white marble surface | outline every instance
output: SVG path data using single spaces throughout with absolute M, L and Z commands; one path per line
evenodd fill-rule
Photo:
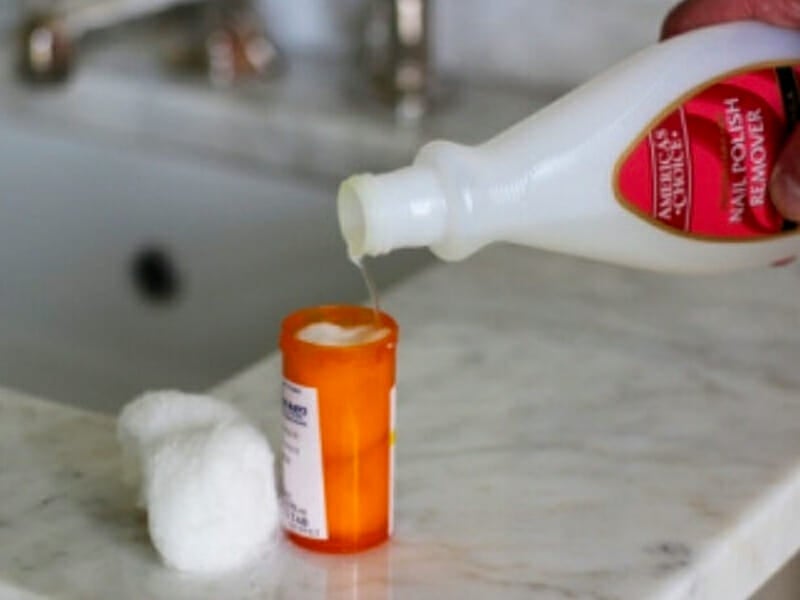
M 516 249 L 497 247 L 461 264 L 436 266 L 385 295 L 385 306 L 401 323 L 396 537 L 390 544 L 366 554 L 335 558 L 307 554 L 284 543 L 273 556 L 243 573 L 216 582 L 187 578 L 160 568 L 133 499 L 115 476 L 119 461 L 110 419 L 6 393 L 0 395 L 0 598 L 17 597 L 78 598 L 534 598 L 548 600 L 734 600 L 747 597 L 800 547 L 800 335 L 798 331 L 800 270 L 792 268 L 701 279 L 647 275 Z M 278 444 L 278 359 L 272 357 L 217 389 L 261 422 L 274 444 Z
M 419 123 L 397 123 L 390 108 L 379 104 L 366 86 L 364 74 L 345 60 L 323 56 L 313 57 L 291 56 L 291 67 L 273 80 L 244 83 L 232 89 L 214 89 L 202 75 L 174 71 L 165 65 L 158 31 L 136 29 L 92 47 L 81 54 L 74 73 L 64 86 L 32 87 L 21 84 L 13 67 L 13 47 L 0 44 L 0 115 L 23 126 L 61 133 L 72 139 L 97 139 L 120 146 L 226 164 L 245 171 L 274 170 L 286 176 L 337 182 L 355 172 L 389 170 L 408 163 L 422 144 L 438 138 L 472 144 L 482 142 L 554 100 L 565 88 L 540 87 L 533 91 L 511 90 L 494 86 L 460 85 L 448 87 L 445 105 Z

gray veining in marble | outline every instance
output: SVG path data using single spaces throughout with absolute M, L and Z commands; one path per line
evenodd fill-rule
M 745 599 L 800 547 L 800 338 L 797 334 L 799 270 L 792 268 L 701 279 L 646 275 L 509 247 L 484 251 L 464 264 L 436 266 L 388 293 L 384 304 L 401 322 L 397 483 L 397 536 L 391 544 L 363 555 L 341 558 L 310 555 L 284 543 L 273 556 L 243 573 L 213 582 L 183 577 L 160 568 L 133 500 L 115 476 L 119 460 L 110 420 L 6 393 L 0 397 L 0 583 L 49 598 L 356 598 L 523 598 L 601 600 Z M 274 356 L 217 389 L 263 425 L 274 445 L 279 441 L 277 398 L 279 361 Z

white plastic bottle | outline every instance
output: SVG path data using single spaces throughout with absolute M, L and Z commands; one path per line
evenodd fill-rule
M 719 25 L 682 35 L 644 50 L 484 144 L 470 147 L 436 141 L 422 148 L 412 166 L 381 175 L 356 175 L 342 184 L 338 200 L 340 225 L 351 256 L 380 255 L 398 248 L 428 246 L 443 260 L 460 260 L 492 242 L 511 242 L 644 269 L 701 273 L 759 266 L 787 260 L 800 252 L 800 237 L 794 223 L 784 222 L 767 195 L 769 178 L 779 151 L 800 116 L 800 33 L 752 22 Z

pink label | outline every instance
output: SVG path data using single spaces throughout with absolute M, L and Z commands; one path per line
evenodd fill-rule
M 616 188 L 622 204 L 653 223 L 687 235 L 711 239 L 739 239 L 772 236 L 795 226 L 785 221 L 771 203 L 768 190 L 769 178 L 780 150 L 795 123 L 799 99 L 797 78 L 800 68 L 781 67 L 762 69 L 730 76 L 708 85 L 661 117 L 631 149 L 620 164 L 616 177 Z

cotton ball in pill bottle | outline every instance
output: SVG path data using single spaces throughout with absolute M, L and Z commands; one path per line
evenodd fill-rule
M 274 479 L 274 457 L 266 438 L 252 426 L 242 421 L 235 421 L 168 437 L 147 451 L 143 465 L 150 537 L 167 566 L 186 572 L 214 574 L 236 569 L 265 554 L 276 541 L 279 518 L 278 502 Z
M 242 417 L 233 406 L 208 396 L 184 393 L 179 391 L 166 390 L 149 392 L 139 396 L 124 407 L 117 421 L 117 437 L 122 450 L 123 460 L 123 480 L 131 486 L 138 487 L 141 482 L 141 464 L 144 448 L 164 437 L 176 432 L 208 427 L 217 423 Z M 139 505 L 143 505 L 142 497 Z

